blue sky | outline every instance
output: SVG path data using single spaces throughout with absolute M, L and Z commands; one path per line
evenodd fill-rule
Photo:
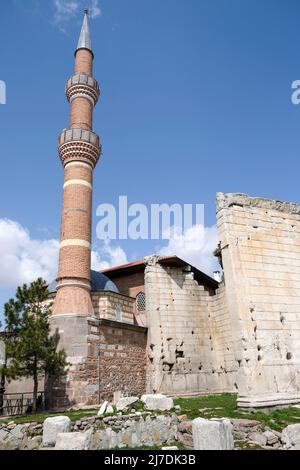
M 59 232 L 63 171 L 57 154 L 56 139 L 61 130 L 68 126 L 69 108 L 64 93 L 65 80 L 73 73 L 74 53 L 82 21 L 82 8 L 87 4 L 93 5 L 91 26 L 96 60 L 94 73 L 102 89 L 101 99 L 95 111 L 94 127 L 103 140 L 103 158 L 95 172 L 94 189 L 94 207 L 103 202 L 116 204 L 120 195 L 127 195 L 130 203 L 205 203 L 205 226 L 210 227 L 215 224 L 215 195 L 217 191 L 240 192 L 299 203 L 299 157 L 300 107 L 291 103 L 291 83 L 300 77 L 299 25 L 300 3 L 296 0 L 192 0 L 184 2 L 177 0 L 86 0 L 10 0 L 1 3 L 0 26 L 1 67 L 0 77 L 7 85 L 7 105 L 0 105 L 0 149 L 1 161 L 0 184 L 0 304 L 6 301 L 22 278 L 26 280 L 40 272 L 50 275 L 55 271 L 55 257 Z M 96 240 L 96 219 L 94 210 L 94 248 L 100 258 L 110 264 L 142 257 L 169 244 L 162 241 L 116 241 L 105 247 Z M 201 268 L 205 260 L 186 243 L 177 254 L 185 255 Z

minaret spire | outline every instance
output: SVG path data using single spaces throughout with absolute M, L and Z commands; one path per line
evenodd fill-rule
M 92 52 L 92 44 L 88 18 L 89 14 L 89 10 L 85 8 L 84 13 L 84 17 L 81 31 L 78 43 L 76 52 L 80 49 L 87 49 Z
M 88 22 L 88 11 L 85 10 L 83 24 L 77 49 L 75 53 L 75 73 L 66 83 L 66 95 L 70 105 L 70 122 L 69 129 L 65 129 L 60 135 L 58 142 L 59 155 L 64 169 L 64 178 L 59 265 L 57 280 L 57 293 L 53 309 L 53 315 L 84 316 L 92 316 L 94 312 L 91 297 L 91 244 L 93 171 L 99 159 L 101 151 L 101 145 L 99 137 L 93 130 L 93 111 L 100 94 L 98 82 L 93 78 L 93 53 L 91 49 L 91 37 Z

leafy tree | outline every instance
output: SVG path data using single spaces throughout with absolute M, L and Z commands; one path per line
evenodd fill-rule
M 51 304 L 48 299 L 49 295 L 45 282 L 40 278 L 28 286 L 25 284 L 17 289 L 16 295 L 16 299 L 11 299 L 4 305 L 5 313 L 5 337 L 7 360 L 7 364 L 5 367 L 5 374 L 9 380 L 25 377 L 29 377 L 33 379 L 33 412 L 36 412 L 37 406 L 38 384 L 39 378 L 44 375 L 48 375 L 52 377 L 58 377 L 64 374 L 67 364 L 65 350 L 56 351 L 57 341 L 56 335 L 50 335 L 50 324 Z

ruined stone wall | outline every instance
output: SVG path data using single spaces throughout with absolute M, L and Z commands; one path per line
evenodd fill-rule
M 219 193 L 217 197 L 217 215 L 223 265 L 225 274 L 225 285 L 235 350 L 235 360 L 239 367 L 236 383 L 239 395 L 239 406 L 268 406 L 289 404 L 300 400 L 300 207 L 293 204 L 249 197 L 244 195 Z
M 215 296 L 215 292 L 206 288 L 194 279 L 194 275 L 189 268 L 175 267 L 163 267 L 159 262 L 159 257 L 151 257 L 146 260 L 145 282 L 148 335 L 148 352 L 149 360 L 147 378 L 148 392 L 162 392 L 168 394 L 182 394 L 217 393 L 227 391 L 233 391 L 234 376 L 233 372 L 234 366 L 232 359 L 232 339 L 229 331 L 227 313 L 223 303 L 224 291 Z

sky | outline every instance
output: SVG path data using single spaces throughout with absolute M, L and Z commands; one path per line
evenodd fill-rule
M 300 5 L 298 0 L 155 0 L 1 0 L 0 5 L 0 80 L 6 83 L 6 104 L 0 106 L 0 308 L 13 294 L 17 286 L 41 276 L 48 280 L 56 278 L 63 175 L 56 147 L 57 136 L 69 123 L 69 107 L 64 94 L 65 81 L 73 74 L 74 54 L 81 26 L 83 8 L 89 5 L 95 62 L 94 74 L 101 86 L 101 98 L 94 112 L 94 129 L 102 137 L 103 153 L 94 176 L 93 241 L 93 267 L 97 269 L 136 260 L 155 252 L 180 256 L 210 274 L 216 266 L 212 253 L 218 239 L 215 223 L 215 196 L 217 192 L 236 192 L 299 203 L 299 159 L 300 107 L 291 102 L 292 82 L 300 78 L 300 32 L 299 23 Z M 117 205 L 119 195 L 127 195 L 129 203 L 205 204 L 205 227 L 196 225 L 176 240 L 114 240 L 104 243 L 96 237 L 97 222 L 96 209 L 101 202 Z

